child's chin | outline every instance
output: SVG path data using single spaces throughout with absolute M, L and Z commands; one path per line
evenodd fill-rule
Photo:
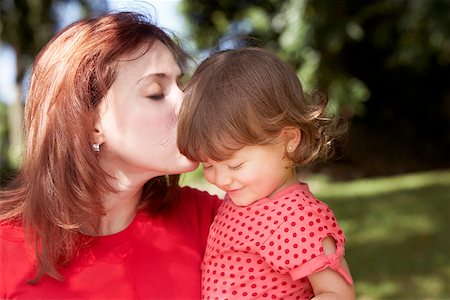
M 230 196 L 231 201 L 237 206 L 241 207 L 245 207 L 250 205 L 257 201 L 258 200 L 246 199 L 242 199 L 239 197 L 232 197 Z

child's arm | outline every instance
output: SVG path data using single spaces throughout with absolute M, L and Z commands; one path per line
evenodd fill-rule
M 308 278 L 313 288 L 315 296 L 313 300 L 326 299 L 337 299 L 350 300 L 355 299 L 355 292 L 354 285 L 348 284 L 344 278 L 337 272 L 330 268 L 328 268 L 310 275 Z M 323 247 L 326 255 L 334 254 L 336 250 L 336 246 L 334 240 L 330 237 L 328 237 L 323 240 Z M 346 273 L 350 275 L 350 271 L 344 257 L 340 262 L 343 269 Z

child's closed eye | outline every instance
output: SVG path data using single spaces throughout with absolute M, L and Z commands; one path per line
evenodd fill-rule
M 242 163 L 235 165 L 230 166 L 228 167 L 232 170 L 237 170 L 241 168 L 244 164 L 246 162 L 242 162 Z
M 212 167 L 212 164 L 202 163 L 203 169 L 208 169 Z

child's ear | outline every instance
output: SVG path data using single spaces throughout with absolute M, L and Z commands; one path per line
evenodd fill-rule
M 301 140 L 301 130 L 297 127 L 291 126 L 287 126 L 282 129 L 281 135 L 286 144 L 286 149 L 288 153 L 291 153 L 295 151 L 299 145 Z

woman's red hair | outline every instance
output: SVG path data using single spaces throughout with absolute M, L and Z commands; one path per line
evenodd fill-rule
M 0 218 L 2 222 L 21 224 L 24 228 L 27 240 L 36 254 L 38 266 L 36 277 L 31 282 L 36 282 L 45 274 L 61 280 L 58 268 L 71 260 L 82 242 L 78 229 L 82 222 L 87 222 L 94 228 L 98 228 L 99 220 L 104 213 L 100 197 L 103 193 L 114 191 L 108 183 L 108 176 L 100 167 L 95 153 L 91 147 L 97 108 L 116 77 L 118 64 L 123 56 L 134 52 L 141 44 L 147 44 L 149 50 L 154 41 L 159 40 L 172 51 L 181 68 L 185 67 L 187 56 L 166 33 L 154 25 L 143 15 L 129 12 L 107 14 L 97 18 L 79 21 L 71 25 L 58 34 L 41 50 L 34 64 L 25 112 L 25 152 L 22 168 L 7 190 L 1 191 Z M 170 192 L 177 190 L 178 176 L 161 176 L 149 180 L 144 187 L 142 202 L 147 202 L 151 211 L 155 212 L 164 208 L 177 198 Z

